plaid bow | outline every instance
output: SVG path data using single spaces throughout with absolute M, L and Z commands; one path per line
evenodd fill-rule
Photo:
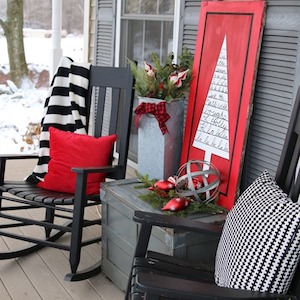
M 137 115 L 135 119 L 135 123 L 136 127 L 138 126 L 138 122 L 140 118 L 143 114 L 153 114 L 157 120 L 159 124 L 159 126 L 163 135 L 168 132 L 168 131 L 167 127 L 165 123 L 170 117 L 166 110 L 165 102 L 161 102 L 157 104 L 153 103 L 150 103 L 142 102 L 134 111 Z

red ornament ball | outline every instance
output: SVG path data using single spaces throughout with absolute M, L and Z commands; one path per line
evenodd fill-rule
M 169 178 L 166 180 L 161 180 L 157 181 L 154 185 L 154 187 L 159 189 L 162 190 L 168 191 L 175 188 L 175 179 L 173 182 L 173 180 Z
M 168 201 L 164 207 L 163 206 L 162 210 L 167 211 L 172 211 L 174 212 L 179 211 L 183 209 L 189 205 L 191 201 L 185 198 L 172 198 L 172 199 Z

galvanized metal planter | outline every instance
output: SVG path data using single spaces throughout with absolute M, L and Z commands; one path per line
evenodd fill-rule
M 160 128 L 157 120 L 153 114 L 146 114 L 140 117 L 138 124 L 138 172 L 142 175 L 149 175 L 149 178 L 165 179 L 172 175 L 175 175 L 179 167 L 182 143 L 184 112 L 184 99 L 177 99 L 167 102 L 163 100 L 150 98 L 140 97 L 139 99 L 139 103 L 148 102 L 157 104 L 161 102 L 166 102 L 166 112 L 170 115 L 170 119 L 165 123 L 169 132 L 163 135 Z

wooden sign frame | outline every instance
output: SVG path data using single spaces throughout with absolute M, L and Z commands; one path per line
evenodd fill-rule
M 181 157 L 181 165 L 190 160 L 205 160 L 211 162 L 220 172 L 221 176 L 219 204 L 229 209 L 232 207 L 237 196 L 243 162 L 247 134 L 252 106 L 252 101 L 264 20 L 265 4 L 263 0 L 257 1 L 246 1 L 202 2 L 201 7 L 193 69 L 193 77 L 191 85 L 183 145 Z

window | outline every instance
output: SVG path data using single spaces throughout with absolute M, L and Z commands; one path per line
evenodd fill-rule
M 173 31 L 175 0 L 152 0 L 148 1 L 136 0 L 127 0 L 122 2 L 121 24 L 120 37 L 120 65 L 125 67 L 127 58 L 137 61 L 139 65 L 143 65 L 144 60 L 150 62 L 150 54 L 153 52 L 157 53 L 160 57 L 162 62 L 165 62 L 168 55 L 173 49 Z M 129 149 L 129 159 L 137 163 L 137 129 L 132 126 L 131 139 Z

